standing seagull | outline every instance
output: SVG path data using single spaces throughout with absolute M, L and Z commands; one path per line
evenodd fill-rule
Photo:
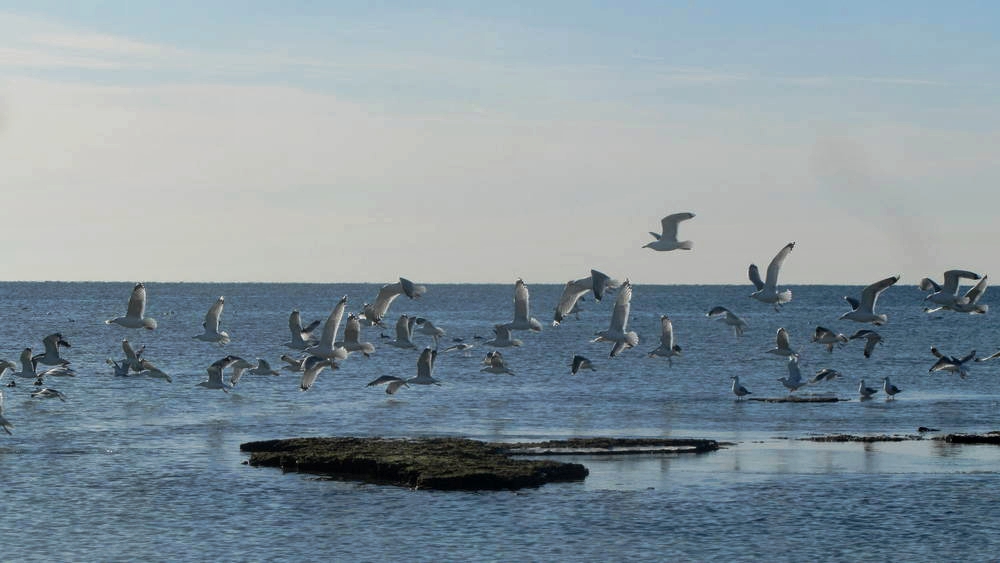
M 230 340 L 228 333 L 219 330 L 220 324 L 220 319 L 224 305 L 224 296 L 220 296 L 207 312 L 203 324 L 203 333 L 192 337 L 202 341 L 219 343 L 221 345 L 227 344 Z
M 296 309 L 291 312 L 288 321 L 288 325 L 291 335 L 291 340 L 283 345 L 298 350 L 303 350 L 316 344 L 316 340 L 313 336 L 313 331 L 321 324 L 322 320 L 315 320 L 307 326 L 303 328 L 300 312 Z
M 958 294 L 960 279 L 980 280 L 980 275 L 974 272 L 962 270 L 949 270 L 944 272 L 944 281 L 943 285 L 939 285 L 929 278 L 923 278 L 919 284 L 920 290 L 929 291 L 933 290 L 933 293 L 926 296 L 924 300 L 946 307 L 956 304 L 968 302 L 965 297 L 959 297 Z
M 720 306 L 716 306 L 705 315 L 711 318 L 720 318 L 723 323 L 733 327 L 735 334 L 738 338 L 742 336 L 744 331 L 748 326 L 745 321 L 724 307 Z
M 648 353 L 649 357 L 659 356 L 668 358 L 668 365 L 672 365 L 672 356 L 681 356 L 681 347 L 675 344 L 674 339 L 672 324 L 671 320 L 665 315 L 661 315 L 661 327 L 660 346 Z
M 538 320 L 530 316 L 530 301 L 529 292 L 527 286 L 520 277 L 515 283 L 514 298 L 514 320 L 504 325 L 511 330 L 530 330 L 536 332 L 542 331 L 542 325 Z
M 677 249 L 691 250 L 693 247 L 693 242 L 689 240 L 681 241 L 677 239 L 678 224 L 683 221 L 693 218 L 695 215 L 689 212 L 682 212 L 669 215 L 661 219 L 661 233 L 650 232 L 649 234 L 653 236 L 655 240 L 644 245 L 643 248 L 650 248 L 656 251 L 669 251 Z
M 334 308 L 324 324 L 322 335 L 317 343 L 304 351 L 310 354 L 333 360 L 341 360 L 347 357 L 348 353 L 344 346 L 335 346 L 335 339 L 341 321 L 346 308 L 347 296 L 343 296 Z
M 798 363 L 798 359 L 795 355 L 788 358 L 787 365 L 788 375 L 777 379 L 780 382 L 792 393 L 804 386 L 808 383 L 802 379 Z
M 852 310 L 840 316 L 839 319 L 844 320 L 850 320 L 865 323 L 872 323 L 879 327 L 887 321 L 887 315 L 883 314 L 875 314 L 874 309 L 878 298 L 881 293 L 893 285 L 901 278 L 898 274 L 881 280 L 867 286 L 862 292 L 860 302 L 851 297 L 845 296 L 844 298 L 851 305 Z
M 383 326 L 382 319 L 386 314 L 390 305 L 394 299 L 400 295 L 405 295 L 411 299 L 415 299 L 421 297 L 426 291 L 426 287 L 422 285 L 418 285 L 407 279 L 400 277 L 398 282 L 385 285 L 381 287 L 374 302 L 370 304 L 367 303 L 363 304 L 363 313 L 361 316 L 367 320 L 371 325 L 376 325 Z
M 784 260 L 794 247 L 795 243 L 791 241 L 781 249 L 767 266 L 765 282 L 761 280 L 756 264 L 751 264 L 748 271 L 748 275 L 756 290 L 749 296 L 762 302 L 773 304 L 776 311 L 780 309 L 781 305 L 791 301 L 792 297 L 791 290 L 778 291 L 777 287 L 779 271 Z
M 748 389 L 740 384 L 739 380 L 739 376 L 730 376 L 733 381 L 732 386 L 732 391 L 736 396 L 738 401 L 742 400 L 744 396 L 752 394 Z
M 45 350 L 44 354 L 35 355 L 32 359 L 37 363 L 53 366 L 58 365 L 66 365 L 70 363 L 69 361 L 60 357 L 59 348 L 61 346 L 68 348 L 72 346 L 62 337 L 61 333 L 54 333 L 45 337 L 43 340 Z
M 895 385 L 891 384 L 890 380 L 888 376 L 883 378 L 883 390 L 887 396 L 887 400 L 892 400 L 896 394 L 902 391 Z
M 598 342 L 605 341 L 614 343 L 609 356 L 614 357 L 624 349 L 636 346 L 639 341 L 638 335 L 633 331 L 626 332 L 627 323 L 630 311 L 630 303 L 632 295 L 632 286 L 627 278 L 617 295 L 614 308 L 608 329 L 598 332 L 596 338 L 591 342 Z
M 126 328 L 144 328 L 150 330 L 157 328 L 157 323 L 153 318 L 145 317 L 146 299 L 146 292 L 143 283 L 140 282 L 135 285 L 129 298 L 126 315 L 107 320 L 105 324 L 117 324 Z
M 865 386 L 865 380 L 861 378 L 859 385 L 858 392 L 859 390 L 860 400 L 864 401 L 871 399 L 873 395 L 877 393 L 877 389 Z
M 848 338 L 851 340 L 864 338 L 866 342 L 864 349 L 864 355 L 866 358 L 870 358 L 876 346 L 883 342 L 883 337 L 877 332 L 873 330 L 861 329 Z

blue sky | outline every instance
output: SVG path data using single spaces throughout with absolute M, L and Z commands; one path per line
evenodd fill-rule
M 899 272 L 905 284 L 956 266 L 988 273 L 993 261 L 990 243 L 1000 232 L 992 217 L 1000 171 L 993 160 L 998 139 L 996 6 L 992 3 L 602 2 L 477 3 L 191 2 L 41 2 L 0 7 L 0 173 L 9 244 L 5 279 L 241 281 L 389 281 L 401 274 L 421 282 L 563 282 L 597 268 L 638 283 L 744 283 L 749 262 L 765 263 L 790 239 L 798 242 L 782 276 L 787 283 L 866 283 Z M 696 242 L 692 253 L 657 253 L 641 248 L 664 215 L 678 211 L 695 212 L 680 234 Z

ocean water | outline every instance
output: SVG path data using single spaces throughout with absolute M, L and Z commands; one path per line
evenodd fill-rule
M 421 300 L 396 299 L 389 312 L 389 329 L 400 313 L 424 316 L 447 331 L 442 347 L 457 336 L 477 345 L 468 353 L 440 353 L 434 374 L 444 385 L 403 389 L 393 397 L 364 385 L 380 375 L 415 376 L 417 352 L 385 346 L 376 326 L 363 333 L 378 348 L 371 358 L 352 354 L 337 371 L 324 371 L 311 391 L 299 392 L 297 375 L 246 376 L 230 394 L 198 387 L 208 365 L 229 353 L 282 365 L 288 313 L 297 307 L 306 321 L 325 318 L 342 294 L 353 311 L 377 294 L 378 284 L 148 284 L 148 313 L 160 322 L 156 331 L 128 330 L 102 322 L 123 313 L 132 283 L 0 283 L 0 356 L 15 360 L 24 346 L 40 350 L 42 337 L 58 330 L 73 346 L 63 353 L 80 375 L 46 382 L 66 394 L 68 401 L 31 399 L 28 379 L 4 390 L 13 436 L 0 435 L 0 543 L 3 560 L 250 560 L 439 561 L 722 560 L 996 560 L 1000 547 L 1000 517 L 994 509 L 1000 466 L 1000 447 L 951 445 L 930 440 L 889 443 L 813 443 L 799 438 L 829 434 L 915 434 L 921 425 L 952 433 L 1000 430 L 1000 361 L 975 364 L 968 378 L 929 372 L 931 345 L 958 357 L 974 349 L 984 356 L 1000 349 L 997 311 L 978 316 L 922 312 L 922 294 L 909 279 L 887 291 L 878 304 L 890 321 L 879 329 L 886 341 L 866 360 L 859 340 L 830 353 L 808 340 L 817 324 L 849 334 L 867 326 L 836 319 L 849 308 L 841 296 L 859 294 L 861 287 L 792 286 L 796 298 L 779 312 L 748 298 L 749 286 L 635 286 L 629 326 L 640 334 L 640 346 L 609 359 L 610 344 L 588 341 L 607 326 L 614 298 L 585 302 L 580 316 L 549 327 L 561 285 L 530 285 L 534 315 L 546 325 L 539 334 L 517 333 L 525 345 L 503 350 L 514 376 L 479 373 L 491 325 L 512 319 L 512 282 L 494 285 L 432 285 Z M 238 444 L 251 440 L 322 435 L 397 436 L 453 436 L 512 441 L 586 436 L 714 438 L 732 445 L 706 455 L 577 458 L 592 471 L 587 480 L 513 492 L 433 492 L 338 481 L 247 466 Z M 786 327 L 801 355 L 804 376 L 830 366 L 845 376 L 798 393 L 832 393 L 851 401 L 826 404 L 735 402 L 729 377 L 737 374 L 756 397 L 783 396 L 784 359 L 767 353 L 779 327 Z M 121 357 L 121 338 L 146 347 L 146 357 L 175 378 L 172 382 L 113 376 L 104 359 Z M 206 310 L 220 294 L 227 298 L 222 323 L 233 339 L 224 347 L 195 340 Z M 683 356 L 668 362 L 645 354 L 658 345 L 660 314 L 670 315 Z M 904 391 L 893 400 L 856 401 L 859 378 L 876 387 L 886 374 Z M 743 316 L 751 326 L 742 339 L 704 313 L 719 304 Z M 568 364 L 577 352 L 592 358 L 598 370 L 571 376 Z M 429 337 L 414 335 L 417 345 L 430 344 Z

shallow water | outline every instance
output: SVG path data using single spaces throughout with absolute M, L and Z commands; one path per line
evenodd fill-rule
M 439 354 L 435 375 L 442 387 L 403 389 L 393 398 L 363 385 L 381 374 L 413 376 L 418 352 L 385 346 L 374 328 L 364 332 L 378 349 L 371 359 L 351 356 L 337 372 L 325 371 L 307 394 L 297 391 L 297 376 L 247 377 L 230 394 L 196 387 L 209 363 L 229 353 L 281 364 L 288 312 L 298 307 L 306 320 L 325 318 L 341 295 L 349 295 L 349 311 L 375 296 L 377 284 L 147 284 L 150 314 L 160 321 L 156 332 L 131 331 L 102 322 L 123 312 L 132 283 L 4 283 L 0 285 L 0 355 L 14 360 L 25 345 L 40 349 L 42 336 L 59 330 L 74 346 L 64 352 L 80 376 L 46 382 L 67 394 L 69 401 L 30 399 L 30 380 L 3 390 L 14 435 L 0 437 L 4 508 L 0 533 L 5 560 L 265 559 L 438 560 L 498 560 L 502 559 L 771 560 L 987 560 L 995 557 L 1000 519 L 992 511 L 1000 447 L 951 445 L 931 440 L 895 443 L 815 443 L 796 439 L 825 433 L 914 434 L 920 425 L 954 433 L 999 429 L 1000 361 L 973 365 L 969 379 L 929 372 L 931 344 L 954 356 L 976 349 L 985 356 L 998 348 L 995 315 L 923 314 L 918 290 L 910 285 L 891 288 L 879 302 L 890 322 L 879 330 L 887 340 L 867 361 L 857 340 L 831 354 L 808 340 L 817 323 L 849 334 L 865 326 L 835 320 L 848 308 L 841 298 L 861 288 L 813 285 L 795 288 L 795 300 L 779 312 L 747 298 L 744 286 L 636 286 L 630 324 L 641 336 L 640 347 L 609 360 L 609 343 L 589 344 L 593 333 L 606 327 L 612 303 L 587 301 L 579 318 L 548 327 L 561 286 L 531 285 L 533 312 L 546 326 L 541 334 L 516 334 L 526 345 L 503 351 L 516 376 L 479 374 L 484 348 Z M 712 438 L 734 443 L 718 452 L 703 455 L 578 458 L 592 470 L 587 480 L 513 492 L 468 493 L 412 491 L 247 467 L 237 446 L 244 441 L 306 435 L 462 436 L 492 440 L 546 439 L 579 436 L 662 436 Z M 423 299 L 394 301 L 389 318 L 404 312 L 424 316 L 468 342 L 512 316 L 512 284 L 431 286 Z M 765 353 L 782 325 L 802 353 L 804 375 L 829 365 L 846 377 L 798 392 L 834 393 L 851 401 L 829 404 L 735 402 L 729 376 L 738 374 L 755 397 L 786 394 L 776 379 L 786 373 L 783 359 Z M 123 337 L 148 348 L 145 356 L 174 377 L 174 383 L 112 376 L 104 358 L 120 358 Z M 194 340 L 208 307 L 220 295 L 227 296 L 222 325 L 234 340 L 224 348 Z M 657 346 L 659 315 L 670 314 L 684 355 L 672 363 L 644 355 Z M 904 391 L 893 400 L 856 401 L 859 377 L 876 387 L 886 374 Z M 745 317 L 751 326 L 742 340 L 703 312 L 721 303 Z M 568 362 L 576 352 L 594 359 L 598 371 L 570 376 Z

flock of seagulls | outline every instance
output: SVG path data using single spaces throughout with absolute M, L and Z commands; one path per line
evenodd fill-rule
M 299 389 L 304 392 L 315 386 L 325 369 L 336 370 L 354 352 L 367 357 L 376 352 L 375 344 L 363 339 L 363 327 L 386 327 L 390 306 L 399 296 L 418 300 L 428 289 L 403 277 L 380 288 L 372 303 L 363 303 L 359 311 L 348 313 L 348 297 L 341 297 L 326 319 L 304 324 L 297 308 L 288 316 L 289 340 L 283 344 L 295 353 L 282 355 L 283 370 L 299 374 Z M 628 328 L 633 290 L 630 280 L 621 282 L 593 269 L 588 277 L 567 281 L 555 308 L 551 325 L 557 327 L 579 311 L 579 303 L 589 296 L 599 302 L 611 293 L 615 298 L 607 328 L 596 332 L 591 342 L 610 342 L 610 359 L 639 344 L 639 335 Z M 434 346 L 424 346 L 416 362 L 416 373 L 411 378 L 385 374 L 368 383 L 366 387 L 383 387 L 388 396 L 415 385 L 441 385 L 433 375 L 440 342 L 448 333 L 429 319 L 403 314 L 394 322 L 394 338 L 381 333 L 384 344 L 401 349 L 417 349 L 412 336 L 417 333 L 431 337 Z M 10 372 L 12 379 L 6 386 L 13 388 L 20 377 L 35 381 L 31 398 L 67 400 L 66 394 L 44 384 L 48 379 L 76 376 L 60 349 L 72 347 L 58 332 L 42 339 L 44 352 L 36 354 L 25 347 L 17 363 L 0 359 L 0 381 Z M 987 287 L 987 277 L 967 270 L 947 270 L 940 285 L 925 277 L 918 286 L 929 294 L 924 298 L 925 312 L 948 310 L 959 313 L 986 314 L 988 306 L 979 302 Z M 525 342 L 513 336 L 516 331 L 542 332 L 542 323 L 531 314 L 529 286 L 520 278 L 513 285 L 513 319 L 493 325 L 493 339 L 480 339 L 489 350 L 483 361 L 482 373 L 516 375 L 499 349 L 523 346 Z M 774 347 L 765 352 L 784 358 L 787 374 L 777 379 L 789 393 L 842 377 L 838 370 L 824 367 L 804 378 L 798 350 L 793 346 L 787 328 L 778 328 Z M 748 265 L 748 278 L 754 288 L 748 296 L 779 311 L 792 301 L 792 290 L 778 286 L 780 270 L 796 245 L 789 241 L 769 262 L 763 280 L 756 264 Z M 243 375 L 277 376 L 281 373 L 260 357 L 253 363 L 230 353 L 206 367 L 207 378 L 196 387 L 229 391 L 238 384 Z M 881 327 L 888 321 L 887 315 L 877 312 L 878 297 L 900 280 L 899 274 L 882 279 L 864 288 L 859 299 L 844 296 L 851 308 L 838 318 Z M 122 340 L 123 359 L 106 359 L 116 377 L 144 377 L 172 383 L 173 378 L 145 357 L 145 348 L 134 349 L 127 338 Z M 853 340 L 865 340 L 864 355 L 868 359 L 885 340 L 874 329 L 862 329 L 850 336 L 817 325 L 811 341 L 825 347 L 829 353 Z M 158 321 L 146 315 L 147 292 L 143 282 L 133 286 L 125 314 L 104 322 L 128 329 L 156 330 Z M 650 232 L 654 240 L 642 246 L 658 252 L 694 249 L 692 240 L 678 240 L 678 224 L 694 218 L 694 213 L 684 212 L 663 216 L 659 233 Z M 201 333 L 191 338 L 225 347 L 232 339 L 221 327 L 226 297 L 220 296 L 206 311 Z M 988 361 L 1000 357 L 1000 353 L 977 359 L 975 350 L 960 357 L 946 355 L 933 346 L 930 350 L 937 360 L 929 370 L 955 373 L 964 379 L 972 362 Z M 666 359 L 668 366 L 683 355 L 670 317 L 661 314 L 659 345 L 646 355 Z M 750 325 L 733 311 L 720 305 L 710 309 L 705 315 L 731 328 L 736 338 L 741 338 Z M 597 369 L 591 360 L 577 353 L 569 364 L 572 376 Z M 732 391 L 739 402 L 752 393 L 733 375 Z M 457 338 L 443 352 L 458 350 L 467 356 L 474 345 Z M 885 376 L 881 389 L 889 401 L 902 391 Z M 3 413 L 3 395 L 0 391 L 0 428 L 10 434 L 13 426 Z M 858 390 L 861 399 L 871 399 L 879 390 L 866 386 L 862 378 Z M 959 293 L 962 279 L 978 282 L 963 294 Z M 340 327 L 346 313 L 347 319 L 340 339 Z

